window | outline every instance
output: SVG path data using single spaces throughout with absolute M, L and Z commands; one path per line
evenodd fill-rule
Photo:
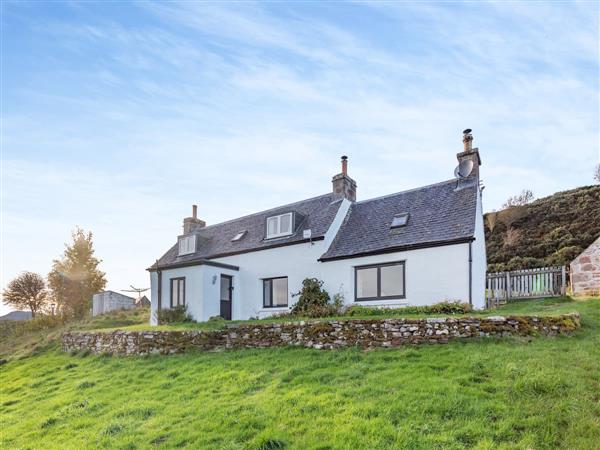
M 288 306 L 288 277 L 280 277 L 278 278 L 263 279 L 263 305 L 265 308 L 276 307 L 284 307 Z
M 405 262 L 394 262 L 385 264 L 365 266 L 355 268 L 355 296 L 357 301 L 386 299 L 397 298 L 405 298 Z
M 246 232 L 246 230 L 244 230 L 239 232 L 230 240 L 233 242 L 239 241 L 240 240 L 245 236 Z
M 179 277 L 170 279 L 170 304 L 171 308 L 185 305 L 185 277 Z
M 195 234 L 190 236 L 186 236 L 179 239 L 179 255 L 184 255 L 188 254 L 195 253 L 196 249 L 196 238 Z
M 406 226 L 408 221 L 409 215 L 408 213 L 403 213 L 399 214 L 396 214 L 393 218 L 391 225 L 392 229 L 401 227 Z
M 267 239 L 277 237 L 289 235 L 292 233 L 292 213 L 286 213 L 286 214 L 270 217 L 267 220 Z

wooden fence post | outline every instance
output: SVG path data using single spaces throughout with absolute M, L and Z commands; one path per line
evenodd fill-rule
M 506 274 L 506 299 L 507 301 L 511 299 L 512 295 L 512 289 L 511 284 L 510 271 L 507 271 Z
M 563 265 L 562 268 L 562 278 L 561 295 L 563 295 L 563 297 L 566 293 L 566 266 Z

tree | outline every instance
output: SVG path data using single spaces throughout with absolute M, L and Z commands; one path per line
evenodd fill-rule
M 92 295 L 104 289 L 107 283 L 104 272 L 100 271 L 98 267 L 102 260 L 95 258 L 91 231 L 87 233 L 78 227 L 72 233 L 72 244 L 65 244 L 65 251 L 61 259 L 54 260 L 52 269 L 48 276 L 48 282 L 54 299 L 63 315 L 80 318 L 87 314 L 91 308 Z
M 518 195 L 509 197 L 502 207 L 504 209 L 516 206 L 522 206 L 528 204 L 533 200 L 534 196 L 533 192 L 530 190 L 524 190 Z
M 595 169 L 595 173 L 594 178 L 599 184 L 600 182 L 600 164 L 598 164 Z
M 23 272 L 21 275 L 11 281 L 3 293 L 3 302 L 19 309 L 27 309 L 31 311 L 33 317 L 35 317 L 36 313 L 41 310 L 47 301 L 47 293 L 44 278 L 38 274 L 31 272 Z

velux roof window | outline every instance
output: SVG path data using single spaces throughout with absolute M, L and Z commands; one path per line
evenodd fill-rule
M 278 237 L 285 236 L 292 234 L 292 212 L 288 213 L 270 217 L 267 219 L 266 228 L 267 226 L 266 235 L 267 239 L 272 238 Z
M 231 239 L 232 242 L 236 242 L 241 240 L 245 235 L 247 232 L 248 231 L 244 230 L 239 232 Z
M 394 229 L 406 226 L 409 218 L 409 213 L 402 213 L 394 215 L 390 228 Z

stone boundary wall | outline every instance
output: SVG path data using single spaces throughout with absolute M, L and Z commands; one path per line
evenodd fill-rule
M 163 354 L 181 353 L 193 349 L 204 351 L 227 349 L 280 347 L 288 345 L 319 349 L 332 349 L 356 346 L 365 349 L 384 347 L 395 347 L 407 344 L 434 343 L 446 343 L 452 340 L 485 337 L 491 337 L 570 334 L 581 325 L 578 312 L 554 317 L 520 316 L 499 316 L 483 318 L 474 317 L 409 319 L 398 318 L 382 319 L 361 319 L 230 325 L 226 329 L 213 331 L 196 330 L 186 331 L 158 331 L 66 332 L 62 334 L 62 350 L 66 352 L 87 350 L 95 354 L 132 355 Z

